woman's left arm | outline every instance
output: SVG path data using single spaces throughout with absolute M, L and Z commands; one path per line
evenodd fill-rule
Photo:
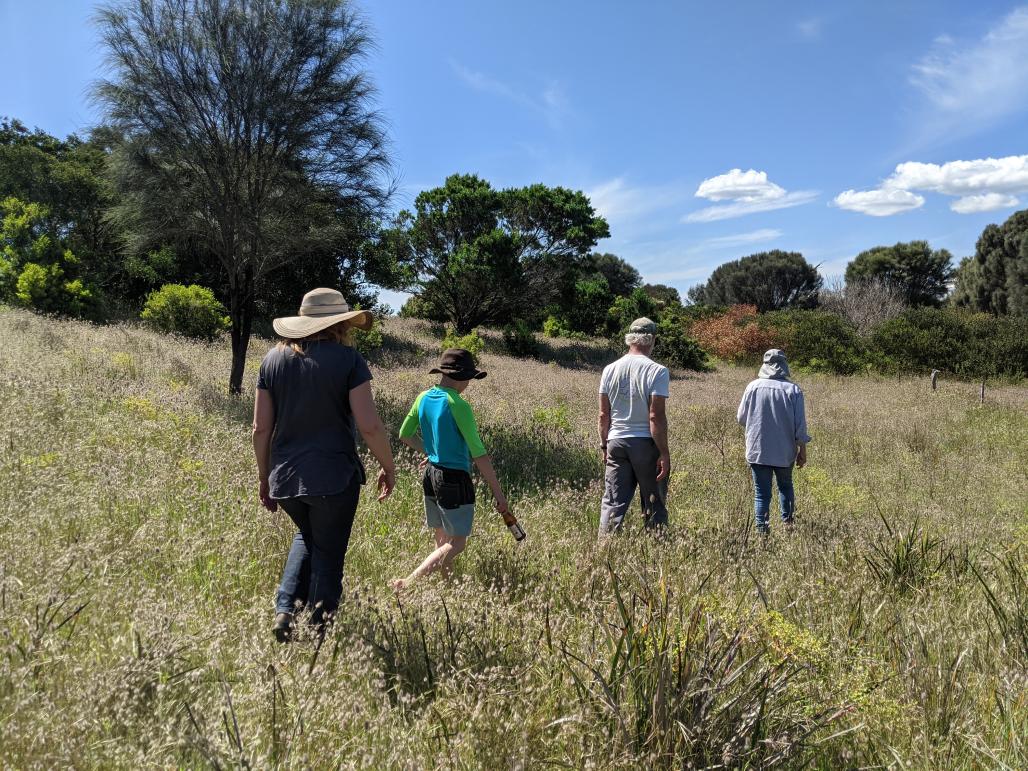
M 259 496 L 261 504 L 268 510 L 273 512 L 277 510 L 277 502 L 270 497 L 269 475 L 270 471 L 270 449 L 275 420 L 275 412 L 273 400 L 269 391 L 259 387 L 255 393 L 255 398 L 252 441 L 254 453 L 258 469 L 259 489 Z

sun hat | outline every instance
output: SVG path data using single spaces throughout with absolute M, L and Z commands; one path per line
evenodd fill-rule
M 784 351 L 777 349 L 770 349 L 763 355 L 763 363 L 758 373 L 758 378 L 771 379 L 787 379 L 790 374 Z
M 629 329 L 629 333 L 634 334 L 646 334 L 655 335 L 657 331 L 657 326 L 655 322 L 650 319 L 645 317 L 641 317 L 632 322 Z
M 430 374 L 441 374 L 458 381 L 464 381 L 472 379 L 482 379 L 488 375 L 485 371 L 478 370 L 472 353 L 464 349 L 452 348 L 444 351 L 441 357 L 439 366 L 430 370 Z
M 317 333 L 343 321 L 355 319 L 354 327 L 364 330 L 370 329 L 374 318 L 368 310 L 351 310 L 340 291 L 328 288 L 315 288 L 303 296 L 298 316 L 277 318 L 273 320 L 273 328 L 279 336 L 289 339 L 301 339 Z

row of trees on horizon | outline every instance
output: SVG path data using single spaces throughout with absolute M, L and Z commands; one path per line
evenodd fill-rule
M 622 258 L 595 250 L 611 230 L 583 192 L 538 184 L 500 190 L 474 174 L 454 174 L 438 187 L 419 193 L 410 210 L 392 214 L 394 169 L 383 117 L 377 111 L 365 57 L 372 42 L 350 3 L 340 0 L 284 6 L 269 0 L 128 0 L 103 7 L 96 16 L 110 76 L 95 89 L 104 119 L 87 137 L 58 138 L 13 119 L 0 120 L 0 299 L 48 312 L 101 320 L 137 315 L 149 295 L 167 283 L 209 286 L 227 314 L 233 354 L 230 390 L 240 392 L 250 333 L 272 316 L 293 313 L 304 290 L 320 285 L 339 287 L 354 304 L 372 307 L 380 287 L 413 293 L 401 313 L 447 322 L 460 334 L 483 325 L 517 327 L 562 335 L 612 335 L 639 311 L 663 312 L 670 329 L 686 306 L 753 305 L 760 313 L 840 301 L 844 294 L 871 298 L 875 286 L 906 307 L 954 306 L 997 315 L 1028 315 L 1028 210 L 983 230 L 975 254 L 955 266 L 949 253 L 921 241 L 875 247 L 856 256 L 846 270 L 845 284 L 827 292 L 819 273 L 799 253 L 774 250 L 725 263 L 684 299 L 672 287 L 644 284 L 638 271 Z

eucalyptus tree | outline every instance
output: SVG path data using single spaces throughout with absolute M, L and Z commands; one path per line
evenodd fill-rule
M 166 243 L 219 264 L 222 285 L 217 288 L 226 301 L 231 322 L 232 362 L 229 391 L 240 393 L 246 353 L 254 319 L 256 294 L 271 273 L 303 254 L 324 253 L 333 261 L 353 245 L 353 234 L 367 231 L 364 223 L 381 217 L 392 193 L 384 126 L 374 106 L 374 89 L 364 68 L 371 41 L 367 30 L 347 0 L 124 0 L 102 6 L 97 16 L 109 76 L 98 84 L 95 94 L 120 141 L 111 158 L 112 177 L 120 196 L 113 214 L 127 232 L 127 247 L 139 254 L 149 246 Z

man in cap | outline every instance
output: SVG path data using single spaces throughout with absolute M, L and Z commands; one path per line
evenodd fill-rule
M 646 529 L 657 529 L 666 526 L 669 517 L 666 504 L 670 464 L 666 410 L 670 378 L 668 369 L 650 359 L 655 344 L 656 324 L 647 317 L 633 321 L 625 338 L 628 353 L 605 368 L 600 379 L 598 434 L 605 464 L 605 489 L 601 505 L 600 536 L 620 530 L 627 510 L 638 486 Z
M 442 355 L 439 366 L 429 372 L 441 376 L 439 384 L 418 396 L 400 428 L 399 439 L 417 452 L 425 454 L 427 461 L 423 484 L 427 525 L 434 530 L 436 548 L 409 576 L 389 582 L 398 591 L 416 579 L 437 569 L 448 575 L 455 559 L 464 549 L 472 528 L 475 504 L 475 489 L 470 473 L 473 462 L 492 491 L 496 509 L 501 514 L 508 513 L 508 504 L 481 439 L 471 407 L 461 396 L 471 381 L 483 379 L 487 373 L 478 369 L 472 354 L 465 349 L 448 349 Z

